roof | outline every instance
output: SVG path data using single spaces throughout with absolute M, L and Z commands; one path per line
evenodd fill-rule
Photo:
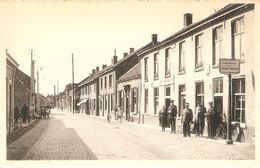
M 7 50 L 6 51 L 6 56 L 8 57 L 6 57 L 8 61 L 10 61 L 14 66 L 18 67 L 19 65 L 15 59 L 9 54 Z
M 117 62 L 117 63 L 111 65 L 102 70 L 97 73 L 96 77 L 98 77 L 107 73 L 114 69 L 114 68 L 118 66 L 125 61 L 135 55 L 139 52 L 143 51 L 143 50 L 152 46 L 154 46 L 154 43 L 152 42 L 149 43 L 143 46 L 136 50 L 135 50 L 125 57 Z
M 133 67 L 127 72 L 118 79 L 118 82 L 121 82 L 133 79 L 139 78 L 140 76 L 140 64 L 137 64 Z
M 222 17 L 225 19 L 227 14 L 240 9 L 244 7 L 245 10 L 249 10 L 253 8 L 254 8 L 254 4 L 248 4 L 241 3 L 237 4 L 229 4 L 224 7 L 216 12 L 201 20 L 186 27 L 185 27 L 182 29 L 173 34 L 164 40 L 151 47 L 146 49 L 139 53 L 138 52 L 138 56 L 140 56 L 148 52 L 156 49 L 162 46 L 170 43 L 176 41 L 188 33 L 189 33 L 195 30 L 200 30 L 202 26 L 204 26 L 209 23 L 213 22 L 213 21 L 218 19 Z

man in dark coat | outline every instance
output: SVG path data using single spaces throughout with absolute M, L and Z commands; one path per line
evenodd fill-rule
M 25 123 L 26 121 L 27 118 L 30 123 L 30 120 L 28 119 L 29 111 L 28 107 L 27 107 L 25 103 L 24 106 L 23 106 L 21 111 L 22 113 L 23 122 Z
M 159 111 L 159 119 L 161 127 L 162 127 L 162 131 L 165 131 L 165 127 L 167 126 L 167 114 L 166 107 L 163 105 L 162 109 Z
M 18 120 L 20 117 L 20 112 L 18 107 L 16 105 L 14 112 L 14 117 L 15 123 L 19 121 Z
M 207 112 L 206 114 L 205 112 L 206 119 L 207 117 L 208 131 L 208 138 L 213 138 L 214 134 L 213 125 L 215 113 L 214 112 L 213 102 L 209 102 L 209 108 Z
M 168 113 L 167 111 L 168 117 L 168 121 L 170 125 L 171 129 L 171 133 L 174 133 L 172 132 L 176 133 L 176 120 L 177 112 L 177 108 L 174 104 L 174 100 L 172 100 L 169 107 L 168 108 Z
M 205 122 L 205 116 L 204 116 L 206 112 L 206 108 L 202 105 L 201 104 L 198 112 L 197 120 L 198 118 L 197 125 L 198 123 L 197 128 L 197 134 L 198 136 L 202 136 L 203 134 Z
M 186 137 L 187 137 L 187 134 L 190 138 L 190 125 L 192 122 L 193 117 L 193 113 L 191 109 L 189 109 L 189 103 L 185 103 L 185 109 L 184 107 L 182 116 L 183 130 L 183 136 Z

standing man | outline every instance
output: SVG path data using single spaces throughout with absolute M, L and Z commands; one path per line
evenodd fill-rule
M 185 103 L 185 109 L 184 107 L 182 116 L 183 130 L 183 136 L 186 137 L 187 137 L 187 134 L 190 138 L 190 125 L 192 122 L 193 117 L 193 113 L 191 109 L 189 109 L 189 103 Z
M 201 104 L 198 112 L 197 121 L 198 126 L 197 127 L 197 134 L 198 136 L 202 136 L 203 134 L 205 123 L 205 116 L 204 116 L 206 112 L 206 108 L 202 105 Z
M 24 104 L 21 111 L 22 113 L 23 123 L 27 122 L 26 121 L 27 118 L 29 122 L 30 124 L 30 120 L 28 118 L 29 110 L 27 106 L 25 105 L 27 104 Z
M 174 133 L 172 132 L 176 133 L 176 120 L 177 112 L 177 108 L 174 104 L 174 100 L 172 100 L 169 107 L 168 108 L 168 113 L 167 111 L 168 115 L 168 121 L 170 124 L 171 129 L 171 133 Z
M 213 123 L 214 111 L 213 102 L 209 102 L 209 108 L 207 112 L 208 113 L 205 113 L 206 118 L 207 116 L 208 131 L 208 138 L 213 138 L 214 134 L 213 136 Z

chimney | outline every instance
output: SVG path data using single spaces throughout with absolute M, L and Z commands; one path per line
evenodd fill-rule
M 134 48 L 130 48 L 130 52 L 131 54 L 134 50 Z
M 190 25 L 191 23 L 192 25 L 192 14 L 191 13 L 187 13 L 185 14 L 184 15 L 184 27 L 186 27 Z
M 113 60 L 112 64 L 116 64 L 117 62 L 117 56 L 113 56 L 113 57 L 112 61 Z
M 103 66 L 102 64 L 102 69 L 104 69 L 108 66 L 104 64 Z
M 129 54 L 126 52 L 123 53 L 124 58 Z
M 153 44 L 156 44 L 157 42 L 157 34 L 152 34 L 152 40 Z
M 98 72 L 99 71 L 99 67 L 97 66 L 96 68 L 96 72 Z

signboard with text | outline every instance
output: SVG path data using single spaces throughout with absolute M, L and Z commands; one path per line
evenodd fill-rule
M 219 72 L 223 74 L 228 74 L 232 75 L 240 73 L 240 60 L 238 59 L 219 59 Z

